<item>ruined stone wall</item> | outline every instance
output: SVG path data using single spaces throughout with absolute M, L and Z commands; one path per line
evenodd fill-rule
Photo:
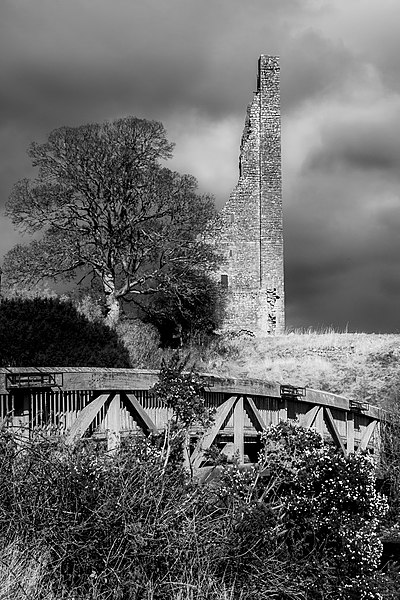
M 226 286 L 229 300 L 225 327 L 231 329 L 248 329 L 258 333 L 281 333 L 284 329 L 284 288 L 281 173 L 280 81 L 278 57 L 262 55 L 259 59 L 257 89 L 247 111 L 240 151 L 238 184 L 220 213 L 212 233 L 215 245 L 225 258 L 225 263 L 219 274 L 221 285 Z

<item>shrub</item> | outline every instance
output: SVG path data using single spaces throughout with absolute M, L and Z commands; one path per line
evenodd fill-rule
M 293 548 L 292 557 L 299 564 L 309 556 L 309 575 L 315 574 L 308 586 L 310 598 L 363 597 L 363 590 L 368 589 L 371 595 L 364 598 L 380 598 L 375 581 L 382 554 L 382 544 L 379 538 L 379 526 L 385 518 L 388 508 L 386 500 L 375 488 L 375 467 L 366 454 L 361 454 L 345 456 L 332 445 L 323 443 L 321 437 L 315 432 L 285 422 L 277 426 L 271 427 L 264 436 L 264 449 L 261 459 L 261 468 L 268 469 L 268 476 L 262 486 L 268 488 L 272 481 L 285 508 L 285 517 L 288 539 Z
M 119 339 L 115 332 L 100 322 L 96 321 L 91 322 L 76 310 L 71 302 L 52 298 L 36 298 L 32 299 L 7 299 L 0 302 L 0 366 L 77 366 L 130 367 L 128 352 Z
M 163 361 L 159 374 L 158 381 L 153 387 L 153 391 L 158 399 L 165 404 L 166 407 L 171 409 L 173 414 L 172 419 L 174 423 L 187 430 L 194 425 L 201 425 L 206 428 L 211 422 L 211 415 L 210 411 L 206 406 L 202 393 L 204 389 L 204 382 L 201 376 L 195 371 L 193 366 L 187 370 L 190 356 L 182 357 L 176 351 L 171 357 L 169 361 Z
M 12 478 L 3 476 L 0 484 L 13 498 L 13 502 L 2 501 L 0 508 L 0 544 L 12 540 L 29 555 L 32 549 L 41 550 L 46 559 L 46 571 L 42 577 L 43 590 L 53 589 L 57 599 L 67 590 L 73 590 L 76 598 L 121 598 L 126 599 L 147 598 L 160 599 L 169 598 L 180 589 L 201 587 L 198 597 L 214 597 L 212 589 L 223 588 L 215 572 L 224 570 L 224 559 L 217 534 L 218 530 L 223 531 L 224 512 L 213 509 L 212 498 L 208 492 L 185 480 L 181 469 L 163 471 L 157 448 L 144 439 L 126 440 L 120 455 L 112 458 L 92 445 L 83 445 L 73 450 L 46 442 L 34 442 L 21 453 L 13 454 Z
M 213 419 L 213 410 L 207 408 L 203 394 L 204 383 L 200 375 L 194 371 L 194 366 L 189 371 L 185 371 L 191 356 L 182 358 L 177 350 L 168 361 L 163 360 L 157 383 L 153 386 L 152 390 L 158 400 L 169 410 L 171 415 L 163 432 L 160 436 L 160 442 L 162 446 L 162 456 L 165 470 L 168 466 L 175 466 L 183 461 L 193 478 L 192 465 L 190 459 L 190 430 L 196 426 L 204 429 L 210 425 Z
M 163 352 L 160 348 L 160 337 L 156 327 L 148 323 L 144 323 L 138 319 L 120 321 L 115 330 L 128 351 L 131 365 L 136 368 L 154 369 L 158 369 L 162 361 Z
M 206 342 L 213 332 L 221 326 L 224 316 L 226 305 L 226 295 L 218 284 L 208 276 L 192 272 L 186 272 L 181 283 L 181 291 L 174 290 L 174 294 L 159 293 L 146 308 L 146 319 L 158 329 L 161 339 L 162 346 L 175 348 L 190 343 L 200 344 Z

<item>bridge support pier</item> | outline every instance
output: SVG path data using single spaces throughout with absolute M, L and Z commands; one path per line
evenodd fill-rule
M 112 399 L 108 409 L 108 420 L 107 443 L 107 450 L 111 453 L 115 453 L 119 449 L 121 440 L 121 410 L 120 406 L 121 402 L 120 395 L 118 392 Z
M 354 424 L 354 413 L 350 411 L 347 415 L 347 423 L 346 421 L 347 429 L 347 454 L 349 454 L 354 453 L 355 449 L 355 445 Z
M 241 396 L 236 402 L 233 415 L 234 423 L 234 452 L 236 457 L 239 464 L 244 464 L 244 400 Z

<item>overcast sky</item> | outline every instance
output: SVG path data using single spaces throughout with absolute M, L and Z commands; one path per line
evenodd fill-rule
M 163 121 L 176 148 L 171 167 L 197 176 L 201 190 L 213 193 L 220 207 L 237 181 L 238 150 L 246 109 L 256 85 L 257 58 L 261 53 L 281 56 L 282 138 L 286 265 L 287 321 L 289 327 L 334 327 L 351 331 L 400 332 L 400 0 L 112 0 L 0 0 L 0 200 L 1 210 L 15 181 L 34 173 L 25 152 L 31 141 L 44 141 L 50 131 L 64 125 L 72 126 L 130 115 Z M 0 258 L 19 239 L 2 211 L 0 229 Z

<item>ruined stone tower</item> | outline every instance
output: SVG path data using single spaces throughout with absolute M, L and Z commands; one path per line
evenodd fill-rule
M 214 228 L 213 235 L 216 248 L 226 259 L 218 275 L 222 286 L 226 288 L 228 296 L 228 306 L 225 325 L 226 329 L 246 329 L 258 334 L 278 334 L 284 331 L 284 272 L 281 175 L 280 79 L 279 57 L 261 55 L 258 64 L 257 90 L 248 108 L 240 149 L 238 184 L 220 213 Z

